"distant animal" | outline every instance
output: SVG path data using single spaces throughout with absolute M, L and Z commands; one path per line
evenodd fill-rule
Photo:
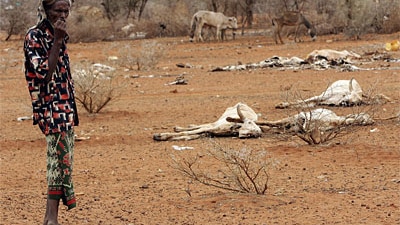
M 188 127 L 175 127 L 173 133 L 158 133 L 153 135 L 153 139 L 157 141 L 191 140 L 196 139 L 207 136 L 233 136 L 241 138 L 260 137 L 262 133 L 261 129 L 256 123 L 258 117 L 254 110 L 247 105 L 243 103 L 238 103 L 234 106 L 228 107 L 220 118 L 216 121 L 212 123 L 208 123 L 200 125 L 191 125 Z M 231 122 L 227 120 L 234 120 Z
M 319 96 L 315 96 L 304 100 L 298 100 L 294 102 L 282 102 L 276 105 L 275 108 L 301 107 L 314 107 L 318 105 L 337 106 L 350 106 L 364 104 L 380 104 L 392 101 L 390 98 L 382 94 L 378 94 L 373 97 L 365 95 L 362 90 L 358 82 L 353 78 L 349 80 L 338 80 L 333 83 L 323 92 Z
M 313 41 L 315 41 L 317 36 L 315 27 L 305 18 L 303 14 L 297 11 L 285 11 L 281 16 L 272 18 L 272 25 L 275 27 L 274 32 L 274 39 L 277 45 L 278 43 L 278 37 L 281 44 L 285 43 L 282 41 L 281 34 L 282 28 L 285 26 L 296 26 L 295 37 L 294 39 L 296 43 L 297 41 L 298 31 L 300 26 L 303 25 L 308 29 L 308 32 L 311 37 Z
M 374 119 L 369 115 L 367 113 L 351 114 L 344 116 L 338 116 L 332 111 L 328 109 L 321 108 L 317 108 L 309 111 L 299 113 L 289 117 L 282 119 L 274 121 L 258 121 L 256 125 L 263 126 L 273 127 L 292 132 L 309 132 L 317 129 L 321 132 L 322 131 L 326 131 L 346 126 L 353 125 L 370 125 L 375 123 Z
M 192 18 L 190 25 L 191 30 L 190 31 L 190 41 L 193 41 L 194 38 L 197 41 L 204 41 L 202 34 L 202 30 L 205 25 L 217 28 L 216 29 L 216 34 L 217 40 L 222 41 L 223 39 L 223 35 L 226 29 L 231 29 L 236 30 L 238 26 L 237 23 L 237 19 L 234 17 L 227 17 L 222 13 L 218 12 L 206 11 L 202 10 L 195 13 Z

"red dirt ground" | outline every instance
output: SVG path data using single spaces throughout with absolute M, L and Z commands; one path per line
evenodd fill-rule
M 350 50 L 360 54 L 377 51 L 384 52 L 383 43 L 400 38 L 398 34 L 369 36 L 359 41 L 346 40 L 341 36 L 324 36 L 313 42 L 294 43 L 290 41 L 283 45 L 275 45 L 270 37 L 260 36 L 245 36 L 226 42 L 188 43 L 187 37 L 154 39 L 166 48 L 165 55 L 154 70 L 144 72 L 117 67 L 116 74 L 125 85 L 118 89 L 124 93 L 97 115 L 90 115 L 80 106 L 81 125 L 76 128 L 77 135 L 91 139 L 76 142 L 74 175 L 73 177 L 78 200 L 78 207 L 70 212 L 60 208 L 59 222 L 64 225 L 71 224 L 244 224 L 400 224 L 400 156 L 399 141 L 400 127 L 399 120 L 377 121 L 374 125 L 362 127 L 355 132 L 334 140 L 330 145 L 310 146 L 296 137 L 285 139 L 275 135 L 268 135 L 255 139 L 219 138 L 215 139 L 219 144 L 239 149 L 245 147 L 260 151 L 266 151 L 268 157 L 277 163 L 269 169 L 270 177 L 267 195 L 242 194 L 214 188 L 192 181 L 173 168 L 171 155 L 188 158 L 198 155 L 206 156 L 209 147 L 207 139 L 171 142 L 156 142 L 151 138 L 154 133 L 171 131 L 175 125 L 184 126 L 215 121 L 226 108 L 240 102 L 245 102 L 265 119 L 279 119 L 288 115 L 286 111 L 273 108 L 275 104 L 283 100 L 284 89 L 293 85 L 292 89 L 301 92 L 303 96 L 319 95 L 334 80 L 355 78 L 365 90 L 371 88 L 392 98 L 393 102 L 378 107 L 375 116 L 385 118 L 399 113 L 400 89 L 400 76 L 399 63 L 379 61 L 357 65 L 363 67 L 377 67 L 385 69 L 354 72 L 264 69 L 230 72 L 208 72 L 214 67 L 243 63 L 258 62 L 273 56 L 297 56 L 303 58 L 314 49 Z M 1 101 L 0 166 L 0 181 L 1 224 L 41 224 L 45 209 L 46 192 L 45 141 L 38 128 L 31 125 L 32 121 L 17 121 L 17 117 L 30 116 L 31 108 L 23 71 L 22 40 L 0 42 L 0 89 Z M 69 45 L 71 61 L 74 65 L 84 61 L 109 64 L 108 56 L 118 55 L 119 49 L 129 44 L 134 52 L 142 40 L 126 41 Z M 180 74 L 184 73 L 189 85 L 164 85 Z M 202 161 L 212 172 L 221 167 L 221 162 L 214 161 Z M 338 115 L 345 115 L 356 108 L 332 108 Z M 172 145 L 195 147 L 194 150 L 180 151 L 173 150 Z M 177 68 L 176 63 L 189 63 L 196 68 Z M 400 58 L 399 52 L 390 52 L 393 58 Z M 190 189 L 191 196 L 186 192 Z

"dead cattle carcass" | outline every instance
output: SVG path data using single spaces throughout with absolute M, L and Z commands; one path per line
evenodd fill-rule
M 204 26 L 215 27 L 216 31 L 217 40 L 222 40 L 226 29 L 232 29 L 235 31 L 237 28 L 237 19 L 234 17 L 227 17 L 222 13 L 218 12 L 206 11 L 202 10 L 195 13 L 192 18 L 190 26 L 191 27 L 190 34 L 190 41 L 193 41 L 194 36 L 197 41 L 204 41 L 202 35 L 202 30 Z
M 362 57 L 354 52 L 350 52 L 346 50 L 340 51 L 329 49 L 322 49 L 320 50 L 315 50 L 308 54 L 306 58 L 306 61 L 310 63 L 323 59 L 330 61 L 346 60 L 350 62 L 353 59 L 359 59 Z
M 380 103 L 384 103 L 390 101 L 390 99 L 382 94 L 379 94 L 371 98 L 371 97 L 364 94 L 358 82 L 353 78 L 349 80 L 340 80 L 336 81 L 329 86 L 321 95 L 312 97 L 304 100 L 299 100 L 292 102 L 281 102 L 274 107 L 278 108 L 299 107 L 313 107 L 318 105 L 337 106 L 350 106 L 364 104 Z
M 321 108 L 317 108 L 310 111 L 305 112 L 301 112 L 297 114 L 280 120 L 272 121 L 260 121 L 256 123 L 261 126 L 266 126 L 286 129 L 296 131 L 304 130 L 308 130 L 317 128 L 322 131 L 330 130 L 341 126 L 354 125 L 370 125 L 375 122 L 368 113 L 349 114 L 345 116 L 338 116 L 332 111 L 328 109 Z
M 258 117 L 256 113 L 247 105 L 243 103 L 237 103 L 235 106 L 227 108 L 221 117 L 216 121 L 212 123 L 208 123 L 200 125 L 191 125 L 188 127 L 175 127 L 174 130 L 176 132 L 168 133 L 158 133 L 153 135 L 153 139 L 157 141 L 191 140 L 206 136 L 236 136 L 240 138 L 259 137 L 261 136 L 262 132 L 260 128 L 255 122 L 257 121 Z M 228 120 L 233 121 L 235 122 L 229 122 Z
M 305 112 L 301 112 L 295 115 L 276 121 L 260 121 L 256 123 L 266 131 L 266 128 L 274 130 L 279 133 L 283 133 L 294 134 L 310 144 L 319 144 L 335 138 L 344 128 L 351 126 L 371 125 L 375 122 L 368 113 L 349 114 L 345 116 L 339 116 L 329 109 L 318 108 L 313 110 Z

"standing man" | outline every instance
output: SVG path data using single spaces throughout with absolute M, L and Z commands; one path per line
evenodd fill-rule
M 60 199 L 69 209 L 76 207 L 76 201 L 71 174 L 73 167 L 74 141 L 74 133 L 73 128 L 79 124 L 78 116 L 74 94 L 74 88 L 70 70 L 70 64 L 66 44 L 68 39 L 66 19 L 69 15 L 71 4 L 71 0 L 40 0 L 38 11 L 39 19 L 38 23 L 27 32 L 24 43 L 25 67 L 25 75 L 32 103 L 33 111 L 33 125 L 37 124 L 45 136 L 47 144 L 47 174 L 46 174 L 48 186 L 46 210 L 43 225 L 58 225 L 58 211 Z

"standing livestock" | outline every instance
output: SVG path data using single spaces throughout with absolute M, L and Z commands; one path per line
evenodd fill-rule
M 192 43 L 194 36 L 197 41 L 204 41 L 202 35 L 202 30 L 205 25 L 216 28 L 216 32 L 217 40 L 223 40 L 223 35 L 226 29 L 231 29 L 236 30 L 238 26 L 237 23 L 237 19 L 234 17 L 228 17 L 223 14 L 219 12 L 205 11 L 198 11 L 193 15 L 190 26 L 191 27 L 190 34 L 190 40 Z M 235 33 L 232 34 L 235 35 Z
M 296 26 L 295 37 L 295 43 L 297 40 L 298 31 L 301 24 L 306 26 L 311 37 L 313 41 L 316 39 L 316 32 L 315 28 L 304 16 L 304 15 L 299 12 L 295 11 L 286 11 L 282 16 L 278 17 L 272 18 L 272 24 L 275 28 L 274 33 L 274 39 L 277 45 L 278 43 L 278 39 L 276 38 L 279 38 L 280 43 L 283 44 L 283 42 L 280 34 L 283 27 L 284 26 Z

